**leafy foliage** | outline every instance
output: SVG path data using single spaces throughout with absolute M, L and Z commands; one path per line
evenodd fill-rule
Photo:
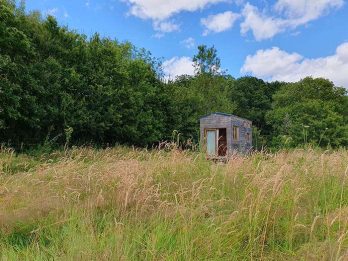
M 43 18 L 38 12 L 26 14 L 23 3 L 16 7 L 15 1 L 0 0 L 0 142 L 16 147 L 48 146 L 46 144 L 70 145 L 91 144 L 98 145 L 129 144 L 139 146 L 151 146 L 163 140 L 170 140 L 174 131 L 180 132 L 180 140 L 185 142 L 188 138 L 198 142 L 198 120 L 203 115 L 218 111 L 235 114 L 253 120 L 255 148 L 267 146 L 296 146 L 306 143 L 335 147 L 348 145 L 348 99 L 345 89 L 336 87 L 328 80 L 307 78 L 297 83 L 290 84 L 278 82 L 268 83 L 254 77 L 245 77 L 234 79 L 221 69 L 221 62 L 214 47 L 199 46 L 197 55 L 193 59 L 196 69 L 196 76 L 182 76 L 171 82 L 163 82 L 160 62 L 144 49 L 139 49 L 128 42 L 120 42 L 95 35 L 90 38 L 60 26 L 54 17 Z
M 348 127 L 345 113 L 347 108 L 345 103 L 346 97 L 346 92 L 344 88 L 335 87 L 332 82 L 324 79 L 313 79 L 309 77 L 297 83 L 286 84 L 274 95 L 273 108 L 267 115 L 268 122 L 273 125 L 274 133 L 273 142 L 277 145 L 286 139 L 289 146 L 297 146 L 307 142 L 312 144 L 326 146 L 330 145 L 336 147 L 342 145 L 348 145 Z
M 164 85 L 157 77 L 155 63 L 150 57 L 140 53 L 129 43 L 120 43 L 107 39 L 103 39 L 97 34 L 90 39 L 59 26 L 52 16 L 44 20 L 36 13 L 27 15 L 18 12 L 14 4 L 1 0 L 0 49 L 0 84 L 1 92 L 0 101 L 2 105 L 0 127 L 2 141 L 15 145 L 22 144 L 38 144 L 47 139 L 56 138 L 59 143 L 64 143 L 64 130 L 70 127 L 73 131 L 70 138 L 73 143 L 89 143 L 102 144 L 119 142 L 144 146 L 160 140 L 166 129 L 163 112 L 168 99 L 164 90 Z
M 217 55 L 217 50 L 213 47 L 208 48 L 206 45 L 201 45 L 199 46 L 198 47 L 198 54 L 193 57 L 193 61 L 195 66 L 195 70 L 197 74 L 209 74 L 216 75 L 220 73 L 220 70 L 221 62 L 218 56 Z

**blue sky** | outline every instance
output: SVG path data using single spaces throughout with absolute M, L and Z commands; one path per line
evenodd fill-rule
M 39 10 L 45 15 L 54 15 L 61 24 L 89 36 L 96 32 L 104 36 L 123 41 L 129 41 L 138 47 L 144 47 L 157 57 L 163 58 L 163 70 L 171 79 L 177 75 L 193 73 L 191 57 L 196 53 L 197 44 L 215 45 L 222 62 L 222 67 L 235 77 L 246 75 L 253 75 L 268 80 L 277 80 L 296 81 L 306 76 L 323 77 L 329 78 L 338 85 L 348 87 L 348 7 L 347 0 L 241 0 L 51 0 L 26 0 L 27 11 Z

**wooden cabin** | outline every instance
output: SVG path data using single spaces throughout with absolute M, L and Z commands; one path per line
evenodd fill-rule
M 208 158 L 214 159 L 227 158 L 237 153 L 248 154 L 252 148 L 252 122 L 246 119 L 234 115 L 217 112 L 201 117 L 200 120 L 200 133 L 201 143 L 205 148 Z

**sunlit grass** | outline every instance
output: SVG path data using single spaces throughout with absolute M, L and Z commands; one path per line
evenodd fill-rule
M 115 149 L 98 150 L 84 148 L 62 151 L 40 157 L 31 157 L 27 155 L 16 155 L 9 150 L 3 150 L 0 154 L 2 169 L 0 176 L 0 257 L 5 260 L 41 259 L 82 260 L 246 260 L 254 259 L 277 260 L 287 259 L 298 260 L 344 260 L 348 258 L 348 152 L 344 150 L 335 151 L 305 150 L 283 151 L 275 154 L 257 153 L 249 157 L 236 157 L 227 164 L 217 164 L 207 161 L 202 154 L 173 150 L 169 152 L 140 150 L 120 147 Z

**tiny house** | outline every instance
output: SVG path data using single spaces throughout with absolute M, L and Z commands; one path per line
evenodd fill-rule
M 252 122 L 248 120 L 234 115 L 216 112 L 202 117 L 200 119 L 200 135 L 201 143 L 206 150 L 208 158 L 226 158 L 236 153 L 248 154 L 252 148 Z

